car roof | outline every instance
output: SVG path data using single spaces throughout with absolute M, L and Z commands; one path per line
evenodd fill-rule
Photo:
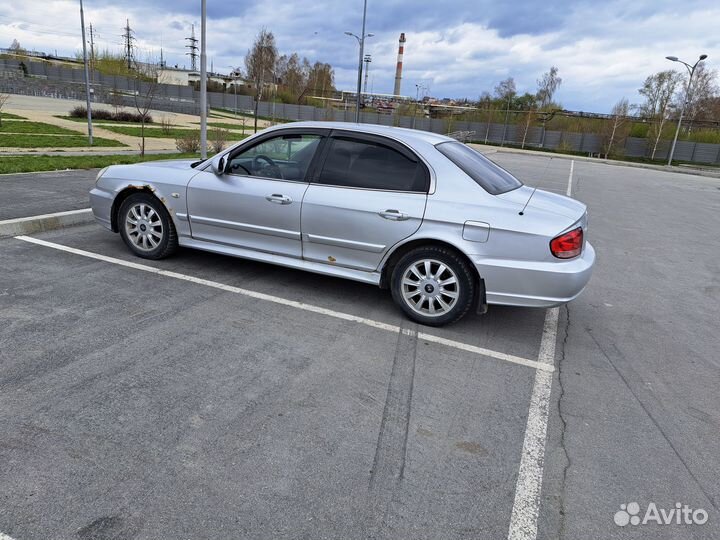
M 420 130 L 381 125 L 345 122 L 315 121 L 302 121 L 278 125 L 269 129 L 273 130 L 287 128 L 312 128 L 333 129 L 381 135 L 397 139 L 407 143 L 420 142 L 427 143 L 434 145 L 442 142 L 455 141 L 455 139 L 435 133 Z

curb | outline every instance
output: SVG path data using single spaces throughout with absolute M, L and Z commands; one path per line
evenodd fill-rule
M 86 209 L 69 211 L 50 214 L 26 217 L 0 221 L 0 238 L 13 237 L 13 236 L 31 234 L 55 230 L 73 226 L 91 223 L 95 221 L 91 209 Z

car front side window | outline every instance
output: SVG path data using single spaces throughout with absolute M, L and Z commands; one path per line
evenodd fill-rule
M 225 171 L 229 174 L 269 178 L 292 181 L 304 181 L 307 171 L 321 140 L 321 136 L 313 134 L 285 134 L 265 140 L 230 157 Z

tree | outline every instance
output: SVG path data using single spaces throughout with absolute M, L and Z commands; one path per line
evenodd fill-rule
M 493 104 L 493 99 L 489 92 L 483 91 L 480 96 L 478 102 L 478 107 L 482 110 L 487 110 L 484 141 L 487 145 L 489 134 L 489 132 L 492 120 L 493 110 L 492 112 Z
M 558 67 L 552 66 L 548 72 L 544 73 L 542 77 L 537 80 L 538 89 L 537 94 L 537 98 L 541 108 L 544 108 L 551 104 L 553 95 L 562 82 L 562 78 L 558 77 Z
M 717 77 L 717 71 L 707 69 L 704 63 L 700 62 L 697 66 L 693 75 L 692 86 L 686 96 L 686 116 L 688 120 L 688 130 L 692 130 L 692 125 L 695 120 L 710 117 L 711 117 L 712 105 L 711 99 L 716 96 L 718 89 L 716 81 Z M 685 93 L 688 90 L 685 82 Z
M 0 126 L 2 126 L 2 110 L 4 106 L 8 100 L 10 96 L 7 94 L 0 93 Z
M 510 77 L 497 84 L 494 89 L 495 95 L 499 100 L 506 102 L 512 99 L 516 94 L 516 87 L 514 79 Z
M 278 57 L 278 53 L 275 41 L 274 35 L 265 28 L 262 28 L 258 34 L 252 48 L 248 52 L 245 58 L 245 65 L 248 78 L 253 81 L 255 89 L 255 133 L 257 130 L 257 122 L 258 104 L 261 97 L 264 84 L 267 79 L 273 75 L 276 65 Z
M 136 109 L 141 117 L 141 136 L 140 155 L 145 156 L 145 126 L 149 111 L 157 94 L 158 88 L 158 83 L 159 65 L 151 59 L 144 63 L 135 62 L 135 67 L 133 80 L 134 86 L 134 104 Z
M 277 80 L 287 91 L 294 102 L 297 103 L 299 98 L 307 86 L 310 70 L 310 64 L 306 57 L 301 61 L 297 53 L 293 53 L 291 56 L 283 55 L 278 58 L 275 70 Z
M 511 103 L 516 94 L 516 86 L 513 78 L 509 77 L 498 84 L 494 89 L 496 97 L 501 101 L 506 103 L 506 112 L 501 146 L 504 145 L 507 129 L 507 124 Z
M 606 123 L 610 132 L 605 143 L 605 160 L 612 152 L 613 144 L 623 138 L 622 133 L 623 128 L 626 124 L 630 108 L 629 101 L 625 98 L 621 98 L 613 107 L 611 113 L 612 117 L 609 124 Z
M 665 70 L 646 77 L 642 87 L 638 91 L 645 100 L 639 107 L 640 114 L 647 117 L 653 118 L 665 112 L 669 106 L 672 100 L 678 85 L 682 80 L 682 75 L 674 70 Z
M 310 69 L 308 75 L 307 88 L 312 90 L 315 95 L 320 95 L 325 97 L 328 92 L 335 92 L 334 77 L 334 71 L 331 65 L 327 63 L 316 62 Z
M 655 159 L 657 149 L 670 109 L 678 85 L 682 80 L 682 74 L 672 70 L 666 70 L 647 77 L 642 86 L 638 91 L 645 98 L 645 102 L 639 106 L 642 115 L 652 120 L 653 124 L 648 136 L 654 141 L 650 159 Z
M 23 56 L 27 54 L 27 51 L 20 44 L 17 39 L 13 39 L 13 40 L 9 48 L 9 51 L 13 54 L 20 56 Z

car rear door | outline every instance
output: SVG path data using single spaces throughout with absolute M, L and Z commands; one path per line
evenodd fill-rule
M 298 258 L 302 256 L 300 221 L 302 200 L 308 186 L 306 175 L 327 130 L 305 130 L 287 129 L 273 132 L 247 146 L 242 146 L 227 155 L 227 165 L 223 174 L 217 175 L 208 168 L 194 176 L 187 188 L 188 211 L 193 238 L 200 240 Z
M 407 147 L 393 140 L 381 136 L 334 130 L 326 144 L 320 161 L 303 201 L 301 224 L 304 259 L 367 271 L 375 271 L 389 248 L 416 232 L 423 219 L 431 175 L 425 163 Z

